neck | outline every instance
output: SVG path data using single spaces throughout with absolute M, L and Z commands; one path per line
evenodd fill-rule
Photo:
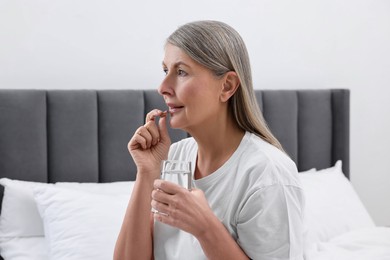
M 238 147 L 245 133 L 242 129 L 240 129 L 232 118 L 228 116 L 224 117 L 220 117 L 213 122 L 208 124 L 198 131 L 190 131 L 190 133 L 194 138 L 198 145 L 198 149 L 197 160 L 195 168 L 195 179 L 199 179 L 211 174 L 223 165 L 232 155 Z

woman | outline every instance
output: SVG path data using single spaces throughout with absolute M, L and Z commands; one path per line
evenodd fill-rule
M 167 104 L 168 112 L 154 110 L 148 113 L 145 125 L 139 127 L 127 146 L 137 166 L 137 178 L 115 249 L 115 259 L 302 259 L 302 236 L 303 194 L 297 178 L 296 166 L 283 151 L 280 144 L 267 128 L 255 99 L 247 50 L 239 34 L 232 28 L 224 23 L 213 21 L 200 21 L 187 24 L 179 28 L 167 39 L 163 67 L 166 76 L 158 90 Z M 193 183 L 194 188 L 190 191 L 170 182 L 159 180 L 161 159 L 189 160 L 194 164 Z M 185 130 L 192 136 L 172 145 L 167 132 L 167 113 L 170 113 L 170 127 Z M 159 212 L 150 213 L 152 207 Z M 154 120 L 160 116 L 159 124 Z

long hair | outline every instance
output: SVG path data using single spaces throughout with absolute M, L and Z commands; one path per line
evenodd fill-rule
M 168 37 L 167 42 L 181 49 L 194 60 L 205 67 L 209 69 L 217 76 L 221 76 L 230 71 L 235 71 L 239 78 L 240 85 L 232 97 L 230 98 L 228 106 L 236 122 L 241 129 L 255 134 L 264 140 L 282 150 L 283 149 L 280 143 L 274 136 L 269 129 L 259 108 L 254 92 L 249 57 L 245 44 L 238 32 L 228 25 L 224 23 L 216 21 L 196 21 L 184 25 L 180 27 Z

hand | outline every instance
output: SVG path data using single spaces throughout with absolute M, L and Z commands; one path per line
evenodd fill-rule
M 196 189 L 188 190 L 174 183 L 158 179 L 154 181 L 154 189 L 152 193 L 152 199 L 151 206 L 159 212 L 154 214 L 154 219 L 161 222 L 178 228 L 192 234 L 196 237 L 207 231 L 211 219 L 216 217 L 209 206 L 202 190 Z
M 136 165 L 139 174 L 149 173 L 153 175 L 152 178 L 158 178 L 160 173 L 160 162 L 167 158 L 169 149 L 171 142 L 167 129 L 166 122 L 166 112 L 156 109 L 148 113 L 144 125 L 138 128 L 128 144 L 128 149 Z M 156 124 L 155 117 L 160 116 L 159 125 Z

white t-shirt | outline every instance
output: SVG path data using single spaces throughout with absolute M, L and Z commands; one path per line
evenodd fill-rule
M 214 212 L 240 246 L 251 259 L 271 260 L 280 259 L 290 259 L 299 260 L 303 259 L 303 206 L 304 202 L 303 191 L 299 182 L 296 166 L 292 160 L 280 150 L 253 134 L 246 132 L 238 148 L 228 160 L 220 168 L 210 175 L 197 180 L 193 180 L 194 187 L 203 190 L 210 206 Z M 165 259 L 170 260 L 181 259 L 206 259 L 202 249 L 196 238 L 188 233 L 156 221 L 154 228 L 154 259 Z M 169 159 L 192 161 L 195 166 L 197 155 L 197 144 L 193 138 L 187 138 L 172 145 L 169 152 Z

